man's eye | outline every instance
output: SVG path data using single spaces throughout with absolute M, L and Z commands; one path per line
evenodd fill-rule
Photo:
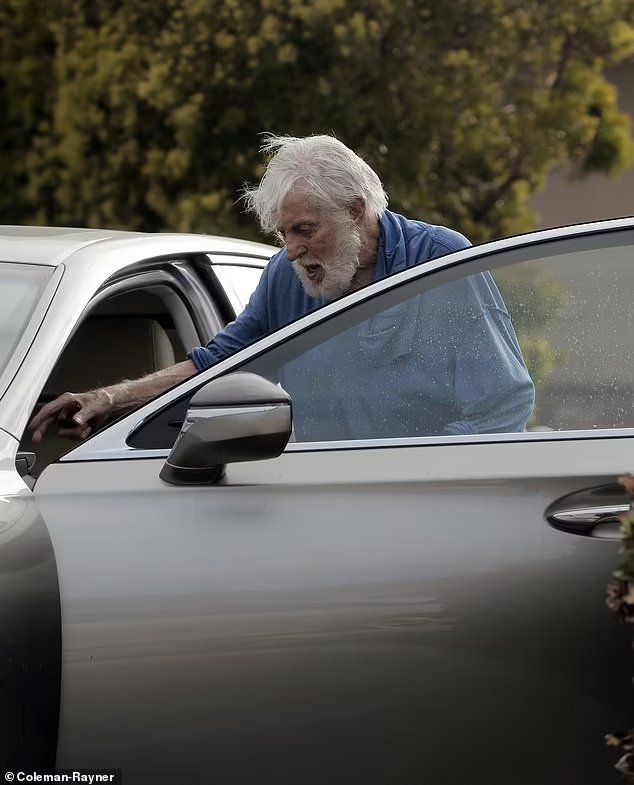
M 310 237 L 312 233 L 312 227 L 306 226 L 301 226 L 298 231 L 301 235 L 305 237 Z

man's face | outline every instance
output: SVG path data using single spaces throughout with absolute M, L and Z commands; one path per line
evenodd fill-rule
M 304 288 L 311 297 L 327 300 L 335 299 L 350 290 L 353 278 L 359 266 L 359 256 L 361 248 L 361 237 L 358 227 L 347 210 L 330 211 L 316 205 L 300 192 L 291 192 L 282 203 L 279 231 L 285 243 L 288 257 Z

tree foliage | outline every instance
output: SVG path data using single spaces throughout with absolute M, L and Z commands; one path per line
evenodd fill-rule
M 503 296 L 504 301 L 512 317 L 524 359 L 537 389 L 543 386 L 552 372 L 566 363 L 568 357 L 563 351 L 554 349 L 546 336 L 546 329 L 551 323 L 565 308 L 568 296 L 566 287 L 546 268 L 538 264 L 530 263 L 511 266 L 495 273 L 495 279 Z
M 0 110 L 4 144 L 0 165 L 6 187 L 0 195 L 1 220 L 161 230 L 226 231 L 252 237 L 256 229 L 236 204 L 242 182 L 256 180 L 263 169 L 258 149 L 262 130 L 299 135 L 331 131 L 368 160 L 385 182 L 394 210 L 458 228 L 475 241 L 531 228 L 532 217 L 526 202 L 554 165 L 570 165 L 577 173 L 619 171 L 633 160 L 629 121 L 618 109 L 615 89 L 605 80 L 604 70 L 634 53 L 634 0 L 424 0 L 47 0 L 0 0 Z

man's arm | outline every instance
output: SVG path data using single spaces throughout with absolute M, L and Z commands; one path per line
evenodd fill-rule
M 267 265 L 257 287 L 244 310 L 235 321 L 229 324 L 205 346 L 193 348 L 186 361 L 135 380 L 126 380 L 112 386 L 81 393 L 66 393 L 43 407 L 30 423 L 33 441 L 40 442 L 51 424 L 57 422 L 59 436 L 74 439 L 84 439 L 94 430 L 115 414 L 142 404 L 225 358 L 262 336 L 267 331 L 266 306 L 268 295 L 268 274 L 270 269 Z
M 72 439 L 85 439 L 94 428 L 98 427 L 115 414 L 143 403 L 196 374 L 198 369 L 190 359 L 136 380 L 126 380 L 112 386 L 82 393 L 66 393 L 44 406 L 32 420 L 30 424 L 33 442 L 39 443 L 52 423 L 57 422 L 59 436 Z
M 444 432 L 451 434 L 518 432 L 524 431 L 533 411 L 535 396 L 534 386 L 522 357 L 509 314 L 499 308 L 485 308 L 481 316 L 471 322 L 465 331 L 464 340 L 456 349 L 454 385 L 455 402 L 460 412 L 459 418 L 445 427 Z
M 205 346 L 193 348 L 186 361 L 135 380 L 126 380 L 111 386 L 81 393 L 66 393 L 43 407 L 31 422 L 29 426 L 33 432 L 32 438 L 35 443 L 40 442 L 51 424 L 57 420 L 59 437 L 83 440 L 95 429 L 99 427 L 115 414 L 142 404 L 173 387 L 204 369 L 213 365 L 259 337 L 262 333 L 255 309 L 250 302 L 244 312 Z

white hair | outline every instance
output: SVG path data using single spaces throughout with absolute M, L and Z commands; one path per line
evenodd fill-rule
M 365 161 L 335 137 L 326 135 L 316 135 L 302 138 L 287 136 L 266 135 L 260 150 L 269 157 L 265 172 L 258 186 L 245 186 L 243 193 L 247 211 L 255 213 L 264 232 L 276 234 L 279 224 L 281 205 L 289 192 L 295 187 L 301 187 L 308 197 L 321 206 L 332 209 L 340 209 L 349 205 L 358 199 L 362 199 L 370 213 L 380 218 L 387 206 L 387 197 L 379 177 Z

